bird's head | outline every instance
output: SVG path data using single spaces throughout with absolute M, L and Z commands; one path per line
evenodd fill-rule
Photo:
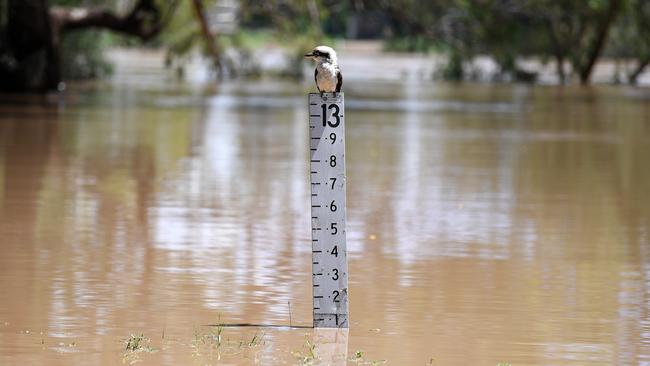
M 329 62 L 336 64 L 337 60 L 336 52 L 331 47 L 325 46 L 316 46 L 311 52 L 304 55 L 305 58 L 310 58 L 314 60 L 319 63 Z

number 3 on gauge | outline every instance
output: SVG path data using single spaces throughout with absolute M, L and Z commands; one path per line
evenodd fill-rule
M 337 127 L 340 123 L 340 109 L 338 105 L 334 104 L 330 104 L 328 108 L 327 104 L 323 104 L 321 105 L 322 111 L 322 119 L 323 127 L 326 127 L 328 125 L 333 128 Z M 332 123 L 332 121 L 328 121 L 327 111 L 328 109 L 333 110 L 332 116 L 336 119 L 336 123 Z

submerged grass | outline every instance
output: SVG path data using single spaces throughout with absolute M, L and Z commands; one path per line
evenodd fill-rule
M 354 356 L 347 360 L 350 362 L 359 365 L 369 365 L 374 366 L 381 365 L 387 363 L 387 360 L 370 360 L 366 359 L 363 351 L 359 350 L 357 350 L 354 355 Z
M 262 331 L 261 335 L 260 333 L 261 332 L 257 331 L 256 332 L 253 336 L 250 341 L 243 341 L 245 340 L 240 341 L 239 347 L 241 348 L 250 347 L 255 347 L 259 345 L 263 344 L 264 333 Z
M 234 340 L 227 338 L 225 328 L 219 325 L 206 330 L 195 328 L 193 338 L 189 345 L 192 349 L 192 357 L 203 364 L 211 364 L 217 361 L 224 362 L 230 357 L 237 356 L 252 360 L 258 365 L 261 347 L 266 345 L 265 332 L 258 329 L 251 335 L 240 337 Z M 132 334 L 127 338 L 123 340 L 124 348 L 123 363 L 132 364 L 142 361 L 143 354 L 160 351 L 151 346 L 151 339 L 141 334 Z M 297 351 L 292 351 L 291 354 L 296 360 L 295 364 L 305 366 L 318 365 L 324 362 L 319 355 L 319 343 L 306 338 L 301 348 Z M 357 350 L 351 357 L 347 358 L 347 364 L 377 366 L 385 364 L 389 361 L 382 359 L 369 359 L 363 351 Z M 496 366 L 512 366 L 508 363 L 500 363 Z M 165 340 L 164 329 L 161 337 L 163 344 Z M 342 354 L 340 360 L 345 360 L 346 355 Z M 433 358 L 428 363 L 433 364 Z
M 251 338 L 242 338 L 238 340 L 231 340 L 225 337 L 224 332 L 224 327 L 218 326 L 206 332 L 195 329 L 194 334 L 194 338 L 191 344 L 193 357 L 198 358 L 213 359 L 220 360 L 224 357 L 232 356 L 240 354 L 244 354 L 251 350 L 256 351 L 256 348 L 265 344 L 264 338 L 265 333 L 258 330 Z
M 131 334 L 128 338 L 124 340 L 125 346 L 125 352 L 123 356 L 123 363 L 133 364 L 141 361 L 141 353 L 152 353 L 158 351 L 150 345 L 151 340 L 142 333 L 138 335 Z
M 299 365 L 312 365 L 319 360 L 316 353 L 316 344 L 306 340 L 301 350 L 292 352 L 292 354 L 297 360 Z

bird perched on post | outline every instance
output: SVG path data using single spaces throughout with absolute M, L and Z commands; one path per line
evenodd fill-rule
M 316 62 L 315 77 L 316 86 L 320 93 L 339 93 L 342 86 L 342 75 L 338 65 L 336 52 L 331 47 L 325 46 L 316 46 L 311 52 L 304 55 L 305 58 L 311 58 Z

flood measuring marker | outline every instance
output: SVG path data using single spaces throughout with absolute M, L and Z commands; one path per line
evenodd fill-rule
M 308 98 L 309 106 L 311 205 L 312 255 L 313 303 L 313 327 L 348 328 L 348 280 L 346 230 L 346 196 L 345 149 L 344 93 L 310 93 Z

